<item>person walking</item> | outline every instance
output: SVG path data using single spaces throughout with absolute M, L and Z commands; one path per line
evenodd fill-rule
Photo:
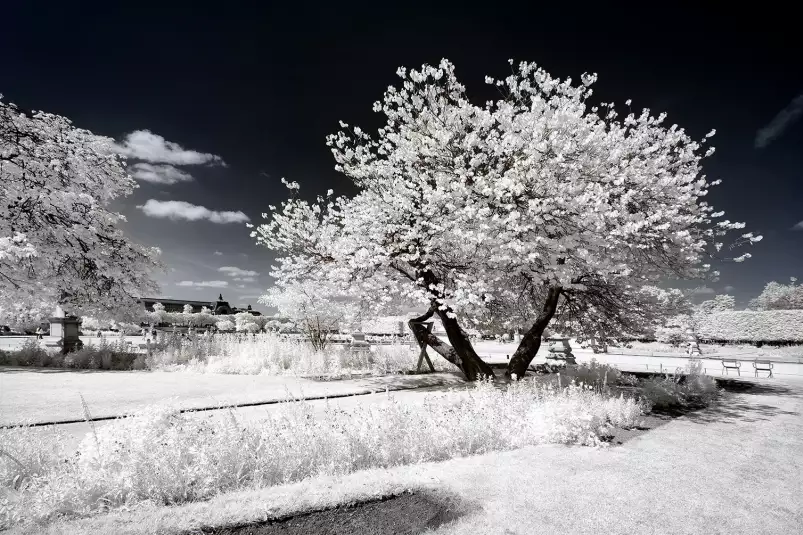
M 36 331 L 37 339 L 41 340 L 43 337 L 43 332 L 44 332 L 41 327 L 38 327 Z

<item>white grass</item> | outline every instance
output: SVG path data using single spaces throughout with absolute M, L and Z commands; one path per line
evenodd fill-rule
M 390 395 L 386 403 L 347 411 L 328 409 L 325 419 L 312 419 L 308 403 L 294 403 L 254 426 L 241 425 L 234 416 L 223 424 L 188 418 L 167 407 L 153 407 L 87 436 L 75 456 L 68 456 L 55 445 L 23 429 L 0 431 L 0 448 L 9 454 L 0 457 L 0 479 L 3 485 L 0 506 L 0 529 L 17 523 L 46 522 L 60 515 L 81 515 L 134 504 L 173 504 L 208 499 L 223 491 L 266 487 L 326 474 L 345 474 L 368 468 L 382 468 L 516 448 L 533 444 L 553 443 L 601 446 L 599 436 L 608 432 L 611 426 L 636 426 L 646 407 L 640 402 L 622 397 L 611 398 L 574 384 L 561 390 L 524 381 L 500 389 L 488 383 L 479 384 L 466 395 L 454 391 L 428 397 L 423 407 L 403 406 Z
M 315 352 L 308 343 L 271 333 L 265 333 L 254 336 L 232 335 L 199 336 L 194 339 L 175 337 L 162 344 L 147 362 L 149 368 L 168 371 L 187 371 L 205 373 L 339 377 L 351 375 L 385 375 L 416 370 L 419 350 L 406 344 L 382 345 L 372 346 L 370 352 L 353 352 L 341 346 L 330 345 L 322 352 Z M 456 371 L 455 367 L 439 357 L 431 358 L 436 371 Z

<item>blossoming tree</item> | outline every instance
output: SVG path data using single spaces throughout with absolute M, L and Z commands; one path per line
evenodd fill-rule
M 506 80 L 487 79 L 503 96 L 480 107 L 470 102 L 449 61 L 443 60 L 438 67 L 424 65 L 420 71 L 399 69 L 402 87 L 390 87 L 373 109 L 386 115 L 386 124 L 374 135 L 341 122 L 342 131 L 327 138 L 339 170 L 351 178 L 360 191 L 352 198 L 332 198 L 332 192 L 312 203 L 297 198 L 298 183 L 284 181 L 294 194 L 251 234 L 280 255 L 272 275 L 284 284 L 302 280 L 335 283 L 379 310 L 399 298 L 423 304 L 429 311 L 418 320 L 439 316 L 452 347 L 439 350 L 471 379 L 494 374 L 476 353 L 459 321 L 477 319 L 498 304 L 501 312 L 514 303 L 528 327 L 509 363 L 507 375 L 522 377 L 538 350 L 542 334 L 562 303 L 575 304 L 581 318 L 613 318 L 628 300 L 610 300 L 608 309 L 592 299 L 603 287 L 633 296 L 642 288 L 664 278 L 700 278 L 718 275 L 706 261 L 722 249 L 723 235 L 745 225 L 724 220 L 703 199 L 712 185 L 701 172 L 701 159 L 714 151 L 703 147 L 713 131 L 700 142 L 693 141 L 681 127 L 664 125 L 665 115 L 652 116 L 648 109 L 619 118 L 613 104 L 589 105 L 595 75 L 583 75 L 579 84 L 557 79 L 530 63 L 520 63 Z M 748 233 L 737 239 L 731 247 L 761 239 Z M 732 260 L 743 261 L 749 253 Z
M 85 313 L 100 316 L 136 312 L 136 297 L 155 290 L 156 286 L 150 276 L 151 270 L 160 266 L 156 258 L 160 251 L 132 243 L 117 226 L 125 217 L 109 210 L 110 202 L 130 194 L 137 185 L 127 173 L 120 158 L 112 149 L 113 140 L 75 127 L 64 117 L 39 111 L 27 114 L 0 99 L 0 247 L 0 316 L 13 317 L 25 309 L 36 309 L 47 315 L 58 304 L 72 313 Z
M 259 299 L 263 304 L 276 307 L 281 315 L 290 319 L 300 330 L 316 352 L 325 349 L 332 335 L 342 328 L 349 328 L 358 323 L 360 316 L 360 306 L 353 300 L 337 292 L 335 288 L 322 282 L 314 283 L 305 280 L 300 282 L 285 284 L 280 283 Z

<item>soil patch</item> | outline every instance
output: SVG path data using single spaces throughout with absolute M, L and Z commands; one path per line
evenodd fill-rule
M 450 500 L 423 493 L 406 493 L 401 495 L 324 510 L 309 512 L 285 518 L 252 524 L 206 529 L 200 532 L 205 535 L 351 535 L 414 535 L 457 519 L 463 514 Z

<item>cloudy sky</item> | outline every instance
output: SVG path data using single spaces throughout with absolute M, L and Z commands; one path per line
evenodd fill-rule
M 380 126 L 370 107 L 396 79 L 397 66 L 415 67 L 449 57 L 478 103 L 490 98 L 483 76 L 504 77 L 510 59 L 534 61 L 561 78 L 597 71 L 596 94 L 605 101 L 633 100 L 633 107 L 647 107 L 700 138 L 714 127 L 717 152 L 705 166 L 708 176 L 724 180 L 709 196 L 713 205 L 765 238 L 753 247 L 750 261 L 722 266 L 722 280 L 699 291 L 701 296 L 730 292 L 742 303 L 756 295 L 767 281 L 803 276 L 803 81 L 794 20 L 776 14 L 716 12 L 675 13 L 664 5 L 659 13 L 595 11 L 574 3 L 563 11 L 528 1 L 529 11 L 508 4 L 478 9 L 386 4 L 336 4 L 314 9 L 300 2 L 263 2 L 264 6 L 244 8 L 232 3 L 170 7 L 169 3 L 48 3 L 29 1 L 4 4 L 1 46 L 0 93 L 19 106 L 66 115 L 77 125 L 116 139 L 141 187 L 118 208 L 128 217 L 127 230 L 135 240 L 160 247 L 171 271 L 160 278 L 163 297 L 214 299 L 220 292 L 234 304 L 253 304 L 269 284 L 270 253 L 254 245 L 244 222 L 259 223 L 269 204 L 278 205 L 286 193 L 281 177 L 300 182 L 303 196 L 313 197 L 331 188 L 337 193 L 353 193 L 347 179 L 336 172 L 324 138 L 338 129 L 338 120 L 371 128 Z

